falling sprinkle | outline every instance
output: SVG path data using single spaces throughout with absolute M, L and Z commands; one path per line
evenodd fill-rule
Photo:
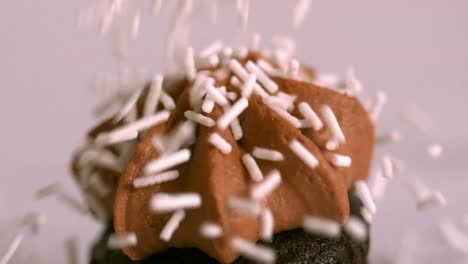
M 370 191 L 367 185 L 364 181 L 360 180 L 359 180 L 354 183 L 355 191 L 357 195 L 364 205 L 369 211 L 370 213 L 375 214 L 377 209 L 375 203 L 373 199 Z
M 187 79 L 190 81 L 194 80 L 196 75 L 196 71 L 194 57 L 194 52 L 192 47 L 188 47 L 186 50 L 186 52 L 184 62 L 185 71 L 187 76 Z
M 327 105 L 323 105 L 320 110 L 323 116 L 325 122 L 329 128 L 332 134 L 334 139 L 339 143 L 344 143 L 346 142 L 345 137 L 338 122 L 336 117 L 331 108 Z
M 161 231 L 160 236 L 161 240 L 168 242 L 172 237 L 174 232 L 176 231 L 180 224 L 183 220 L 185 218 L 186 214 L 184 210 L 178 209 L 180 210 L 175 211 Z
M 427 152 L 431 158 L 432 157 L 434 159 L 438 159 L 442 154 L 443 150 L 442 146 L 439 144 L 432 144 L 427 147 Z
M 170 111 L 174 110 L 176 106 L 174 101 L 173 99 L 167 92 L 163 91 L 162 91 L 160 96 L 160 100 L 162 104 L 166 110 Z
M 297 29 L 300 27 L 310 7 L 310 0 L 297 0 L 296 6 L 294 7 L 293 14 L 294 14 L 293 21 L 294 28 Z
M 462 231 L 450 221 L 446 220 L 445 220 L 440 223 L 439 227 L 442 234 L 445 239 L 450 246 L 455 249 L 465 254 L 468 254 L 468 236 L 464 235 Z
M 369 211 L 366 207 L 361 207 L 360 212 L 361 215 L 365 221 L 369 224 L 373 221 L 373 217 L 374 217 L 372 213 L 370 212 Z
M 360 241 L 364 241 L 366 239 L 367 235 L 367 230 L 366 226 L 364 222 L 358 218 L 354 216 L 350 216 L 348 220 L 344 225 L 344 229 L 350 236 L 356 240 Z
M 141 11 L 139 10 L 138 9 L 134 16 L 132 21 L 131 36 L 135 39 L 138 35 L 140 28 L 141 15 Z
M 304 230 L 313 234 L 331 238 L 335 238 L 339 237 L 341 231 L 340 225 L 336 222 L 332 220 L 320 217 L 314 216 L 305 216 L 304 219 L 303 226 Z
M 249 47 L 250 50 L 257 51 L 260 49 L 260 45 L 261 37 L 259 33 L 254 33 L 251 37 Z
M 299 158 L 308 166 L 312 169 L 318 168 L 319 162 L 315 156 L 301 143 L 297 140 L 292 140 L 289 146 L 289 147 L 297 156 Z
M 139 177 L 133 180 L 133 184 L 134 188 L 141 188 L 155 185 L 174 180 L 178 178 L 180 173 L 176 170 L 170 170 L 172 171 L 167 171 L 159 174 Z
M 376 141 L 375 139 L 376 144 L 380 144 L 395 143 L 400 141 L 401 140 L 401 136 L 399 132 L 395 130 L 389 132 L 376 137 Z
M 246 69 L 251 73 L 255 74 L 258 80 L 268 92 L 273 93 L 277 92 L 279 88 L 277 84 L 271 79 L 255 64 L 251 61 L 248 61 L 246 65 Z
M 381 160 L 381 166 L 383 174 L 383 176 L 384 176 L 389 179 L 393 178 L 393 166 L 394 168 L 393 162 L 390 156 L 386 155 L 384 155 Z
M 260 214 L 262 209 L 260 204 L 258 202 L 245 198 L 234 196 L 229 196 L 228 199 L 228 207 L 235 210 L 247 212 L 255 216 L 261 215 Z
M 222 50 L 224 46 L 223 42 L 219 40 L 216 40 L 214 41 L 200 52 L 199 55 L 201 57 L 208 57 L 212 55 L 214 55 L 222 51 Z
M 204 238 L 209 239 L 214 239 L 219 238 L 222 234 L 222 230 L 221 226 L 215 223 L 211 222 L 204 222 L 200 227 L 200 233 Z
M 215 121 L 212 119 L 199 113 L 189 110 L 185 112 L 184 115 L 187 119 L 200 124 L 207 127 L 212 127 L 215 125 Z
M 162 74 L 155 74 L 151 82 L 144 106 L 144 116 L 150 116 L 154 114 L 157 108 L 157 105 L 160 99 L 161 94 L 163 85 L 164 77 Z
M 255 160 L 255 159 L 248 153 L 242 156 L 242 161 L 249 174 L 251 179 L 255 182 L 259 182 L 259 181 L 263 180 L 263 175 L 258 165 Z
M 211 144 L 224 154 L 228 154 L 231 153 L 232 147 L 228 142 L 217 133 L 213 133 L 209 136 L 208 141 Z
M 274 170 L 267 174 L 264 180 L 255 184 L 251 190 L 250 194 L 253 199 L 256 200 L 260 200 L 264 198 L 274 191 L 281 183 L 281 175 L 279 171 L 275 169 L 276 170 Z
M 375 98 L 370 110 L 369 111 L 370 118 L 375 122 L 377 121 L 387 100 L 387 94 L 381 91 L 379 92 L 378 92 Z
M 276 259 L 276 255 L 274 250 L 268 247 L 256 244 L 243 239 L 239 237 L 234 237 L 231 241 L 231 246 L 238 252 L 242 255 L 253 260 L 263 263 L 274 263 Z
M 197 193 L 181 193 L 175 194 L 161 193 L 157 193 L 152 196 L 150 203 L 150 207 L 153 212 L 161 213 L 175 211 L 181 209 L 190 209 L 197 208 L 201 206 L 201 196 Z
M 176 166 L 186 162 L 190 159 L 191 155 L 191 153 L 189 149 L 183 149 L 168 155 L 160 157 L 157 159 L 147 164 L 144 170 L 146 174 L 154 174 Z
M 240 98 L 235 104 L 226 111 L 225 112 L 217 121 L 217 126 L 221 129 L 226 129 L 231 123 L 234 120 L 248 107 L 248 100 L 245 98 Z
M 135 106 L 135 105 L 141 94 L 141 90 L 139 90 L 135 92 L 134 93 L 123 106 L 120 111 L 116 114 L 113 120 L 114 124 L 116 124 L 120 122 Z
M 274 220 L 273 215 L 270 209 L 263 209 L 260 216 L 261 221 L 261 225 L 260 236 L 264 241 L 269 241 L 272 239 L 274 230 Z
M 343 167 L 347 168 L 350 167 L 352 162 L 351 157 L 343 155 L 337 154 L 332 154 L 330 158 L 330 162 L 336 167 Z
M 126 232 L 128 233 L 112 234 L 111 234 L 107 242 L 107 244 L 108 248 L 113 249 L 121 249 L 123 248 L 137 245 L 137 237 L 135 233 L 131 232 Z
M 258 147 L 254 147 L 252 153 L 252 155 L 256 158 L 264 160 L 275 161 L 280 161 L 284 160 L 284 155 L 280 152 L 276 150 Z

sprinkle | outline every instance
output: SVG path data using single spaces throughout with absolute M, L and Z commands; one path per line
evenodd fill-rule
M 345 224 L 344 226 L 344 230 L 353 238 L 359 241 L 363 241 L 365 240 L 367 235 L 367 231 L 365 223 L 355 216 L 350 216 L 348 220 Z
M 438 207 L 445 206 L 447 202 L 445 198 L 441 192 L 437 191 L 432 191 L 428 196 L 422 197 L 417 201 L 417 209 L 420 210 L 426 210 L 431 209 L 435 207 Z
M 401 136 L 399 132 L 395 130 L 376 137 L 376 143 L 379 144 L 393 143 L 398 142 L 401 140 Z
M 36 198 L 41 199 L 55 193 L 59 192 L 59 191 L 62 187 L 60 183 L 53 183 L 39 189 L 35 192 L 35 197 L 38 197 Z
M 282 110 L 288 112 L 292 112 L 290 111 L 294 110 L 294 106 L 293 101 L 292 101 L 288 98 L 277 96 L 267 96 L 263 98 L 263 102 L 268 105 L 276 107 Z
M 279 115 L 294 126 L 294 127 L 299 128 L 302 126 L 301 122 L 295 117 L 286 111 L 274 105 L 266 104 Z
M 141 11 L 139 10 L 138 9 L 134 16 L 132 22 L 131 32 L 131 36 L 134 38 L 136 38 L 139 32 L 140 27 L 141 15 Z
M 89 208 L 91 213 L 96 216 L 99 220 L 100 220 L 104 222 L 110 221 L 109 220 L 111 216 L 109 214 L 107 210 L 102 203 L 102 201 L 97 198 L 93 195 L 89 193 L 86 193 L 85 198 L 86 204 L 87 204 Z
M 184 65 L 187 77 L 190 81 L 194 80 L 196 75 L 196 71 L 194 59 L 194 52 L 192 47 L 188 47 L 186 50 L 185 58 L 184 61 Z
M 468 238 L 467 236 L 463 234 L 463 232 L 450 221 L 446 220 L 445 220 L 440 223 L 439 227 L 442 234 L 445 239 L 450 246 L 455 249 L 466 254 L 468 254 Z
M 233 59 L 231 59 L 227 67 L 245 83 L 248 79 L 249 78 L 249 74 L 237 60 Z M 262 97 L 269 96 L 266 92 L 258 83 L 254 83 L 254 91 L 259 95 Z M 241 86 L 239 85 L 233 85 L 239 87 Z M 232 77 L 231 80 L 233 79 Z
M 257 77 L 258 81 L 265 87 L 265 89 L 271 93 L 274 93 L 278 91 L 278 85 L 272 80 L 255 64 L 251 61 L 247 61 L 246 68 L 250 73 L 254 73 Z
M 129 140 L 129 136 L 136 132 L 140 132 L 167 121 L 170 115 L 169 111 L 164 110 L 157 113 L 151 116 L 145 117 L 137 121 L 113 130 L 106 133 L 102 133 L 96 139 L 96 143 L 104 145 L 113 144 Z
M 219 40 L 216 40 L 214 41 L 199 53 L 199 56 L 202 57 L 208 57 L 212 55 L 214 55 L 218 53 L 222 50 L 224 46 L 223 42 Z
M 238 96 L 236 92 L 227 92 L 226 97 L 231 101 L 233 101 L 237 100 Z
M 327 141 L 325 146 L 327 150 L 332 151 L 336 150 L 338 146 L 338 143 L 334 140 L 330 140 L 328 141 Z
M 158 16 L 160 13 L 162 5 L 163 0 L 153 0 L 152 11 L 152 12 L 154 16 Z
M 183 149 L 174 153 L 164 156 L 160 157 L 157 159 L 152 161 L 148 164 L 146 165 L 145 170 L 144 168 L 146 174 L 152 174 L 160 172 L 178 165 L 186 162 L 190 159 L 191 155 L 191 153 L 189 149 Z
M 261 221 L 261 225 L 260 236 L 263 240 L 268 241 L 272 240 L 274 229 L 274 219 L 272 213 L 270 209 L 263 209 L 261 215 L 260 214 Z
M 115 172 L 120 173 L 122 169 L 121 165 L 118 158 L 110 150 L 98 148 L 90 148 L 82 153 L 78 160 L 78 164 L 80 168 L 86 167 L 87 166 L 92 165 L 114 171 Z
M 259 159 L 265 160 L 276 161 L 280 161 L 284 160 L 284 157 L 282 153 L 278 151 L 271 149 L 256 147 L 254 147 L 252 154 L 255 157 Z
M 393 163 L 391 158 L 387 155 L 386 155 L 382 157 L 381 162 L 381 166 L 383 174 L 383 176 L 390 179 L 393 178 L 394 173 L 393 172 Z
M 224 154 L 228 154 L 231 152 L 232 148 L 232 146 L 223 138 L 217 133 L 213 133 L 209 136 L 208 141 L 208 142 L 212 144 L 214 146 Z
M 217 66 L 220 62 L 220 61 L 219 57 L 215 54 L 205 57 L 196 57 L 195 60 L 195 66 L 200 69 L 209 68 Z
M 137 101 L 141 94 L 141 90 L 138 90 L 133 94 L 123 106 L 119 112 L 116 115 L 113 120 L 114 124 L 115 124 L 121 121 L 134 107 Z
M 69 237 L 65 242 L 65 247 L 67 254 L 68 264 L 78 264 L 79 262 L 79 254 L 78 241 L 76 237 Z
M 362 202 L 367 209 L 368 209 L 370 213 L 375 214 L 376 210 L 376 206 L 373 199 L 370 191 L 367 185 L 364 181 L 360 180 L 359 180 L 354 183 L 354 185 L 356 194 Z
M 337 86 L 340 80 L 340 78 L 337 74 L 324 72 L 325 73 L 319 73 L 313 82 L 316 85 L 322 87 L 328 87 L 333 88 Z
M 386 188 L 388 181 L 386 178 L 384 178 L 380 170 L 375 174 L 374 178 L 373 183 L 371 187 L 371 192 L 372 196 L 375 201 L 381 200 L 384 196 Z
M 234 139 L 237 141 L 241 140 L 243 136 L 243 132 L 242 128 L 238 119 L 236 118 L 231 122 L 230 126 Z
M 96 146 L 97 145 L 103 146 L 108 145 L 112 145 L 127 142 L 136 139 L 138 136 L 138 131 L 130 130 L 125 130 L 127 131 L 122 131 L 118 133 L 112 134 L 108 132 L 104 132 L 99 134 L 95 139 Z
M 228 207 L 235 210 L 244 211 L 256 216 L 260 214 L 262 209 L 260 204 L 255 201 L 253 201 L 249 199 L 244 198 L 235 196 L 229 196 L 228 199 Z
M 157 136 L 153 138 L 153 145 L 159 152 L 164 154 L 171 153 L 175 151 L 188 144 L 194 136 L 196 125 L 191 121 L 185 121 L 180 124 L 178 124 L 176 128 L 172 131 L 171 131 L 169 135 L 162 138 L 161 140 L 161 136 Z
M 133 183 L 134 188 L 141 188 L 149 186 L 151 186 L 174 180 L 178 178 L 180 173 L 176 170 L 172 170 L 170 171 L 164 172 L 159 174 L 140 177 L 135 179 Z
M 243 85 L 239 79 L 235 76 L 232 76 L 230 79 L 230 83 L 231 85 L 236 87 L 239 88 Z
M 331 108 L 327 105 L 323 105 L 320 110 L 323 116 L 325 122 L 329 128 L 332 134 L 334 139 L 339 143 L 345 143 L 345 137 L 336 118 L 336 117 Z
M 242 161 L 247 170 L 249 174 L 251 179 L 256 182 L 263 180 L 263 175 L 258 165 L 255 160 L 249 153 L 246 154 L 242 156 Z
M 111 191 L 110 187 L 104 182 L 103 181 L 101 177 L 98 173 L 93 173 L 90 177 L 88 181 L 88 185 L 101 197 L 107 196 Z
M 276 259 L 276 255 L 275 251 L 270 248 L 250 242 L 239 237 L 234 237 L 231 241 L 231 246 L 242 255 L 255 261 L 263 263 L 274 263 Z
M 384 92 L 380 91 L 381 92 L 378 92 L 369 112 L 370 118 L 375 122 L 377 121 L 384 106 L 387 100 L 387 96 Z
M 439 144 L 432 144 L 427 147 L 427 152 L 430 156 L 431 157 L 435 159 L 439 158 L 442 154 L 443 150 L 442 146 Z
M 431 116 L 418 106 L 416 105 L 410 105 L 406 110 L 405 108 L 404 116 L 403 116 L 405 120 L 423 132 L 428 133 L 429 133 L 434 129 L 435 123 Z
M 225 129 L 230 125 L 232 121 L 238 117 L 248 106 L 248 100 L 245 98 L 240 98 L 235 104 L 226 111 L 225 112 L 217 121 L 217 126 L 221 129 Z
M 160 100 L 166 110 L 170 111 L 175 109 L 176 106 L 174 101 L 172 97 L 167 93 L 164 91 L 162 91 L 160 96 Z
M 215 125 L 215 121 L 214 120 L 199 113 L 189 110 L 185 112 L 184 115 L 187 119 L 200 124 L 207 127 L 212 127 Z
M 242 93 L 242 97 L 249 98 L 252 93 L 253 89 L 257 79 L 255 74 L 251 73 L 248 77 L 246 81 L 244 83 L 241 88 Z M 231 79 L 232 81 L 232 78 Z
M 46 215 L 42 213 L 32 212 L 31 212 L 22 217 L 20 223 L 22 227 L 30 228 L 32 232 L 32 233 L 37 234 L 39 231 L 40 227 L 44 225 L 47 221 L 47 219 Z
M 247 48 L 248 47 L 241 46 L 243 47 L 240 47 L 235 50 L 234 51 L 234 56 L 240 59 L 244 59 L 247 58 L 249 52 Z
M 206 96 L 202 105 L 202 111 L 206 113 L 211 113 L 214 108 L 215 104 L 213 100 L 208 96 Z
M 297 140 L 296 139 L 292 140 L 289 146 L 290 149 L 307 165 L 311 168 L 314 169 L 318 167 L 319 163 L 319 162 L 313 153 L 312 153 L 301 143 Z
M 200 227 L 200 233 L 204 238 L 211 239 L 215 239 L 221 237 L 222 233 L 222 229 L 221 226 L 215 223 L 211 222 L 204 222 Z
M 299 111 L 310 124 L 314 129 L 315 131 L 319 131 L 323 126 L 323 124 L 321 120 L 318 116 L 313 110 L 308 103 L 304 102 L 302 102 L 298 105 L 298 109 Z
M 127 232 L 125 233 L 115 234 L 111 234 L 107 242 L 107 247 L 111 249 L 121 249 L 127 247 L 136 246 L 137 244 L 137 237 L 135 233 L 131 232 Z
M 205 82 L 204 88 L 206 92 L 210 97 L 210 99 L 211 99 L 217 103 L 218 105 L 223 106 L 227 105 L 228 103 L 227 99 L 226 99 L 220 91 L 214 87 L 212 83 L 209 82 Z
M 331 238 L 335 238 L 339 237 L 340 233 L 340 225 L 334 221 L 326 218 L 314 216 L 306 216 L 304 217 L 303 226 L 304 230 L 313 234 Z
M 366 207 L 361 207 L 360 212 L 360 213 L 363 218 L 367 223 L 371 223 L 373 220 L 373 216 Z
M 60 190 L 56 193 L 58 200 L 63 202 L 80 213 L 82 214 L 86 214 L 89 212 L 87 207 L 83 203 L 62 190 Z
M 261 37 L 259 33 L 254 33 L 251 37 L 249 46 L 250 50 L 256 51 L 259 50 L 260 46 Z
M 189 92 L 190 106 L 195 109 L 197 107 L 199 107 L 199 104 L 206 92 L 203 88 L 206 82 L 214 83 L 214 79 L 209 79 L 203 74 L 197 74 L 197 75 L 193 84 L 192 87 Z
M 254 185 L 250 192 L 251 196 L 254 200 L 260 200 L 266 197 L 267 196 L 277 188 L 281 183 L 281 175 L 279 171 L 275 169 L 276 170 L 272 170 L 269 174 L 267 174 L 264 180 Z
M 298 29 L 301 25 L 310 7 L 310 0 L 298 0 L 293 12 L 294 13 L 293 24 L 295 29 Z
M 166 224 L 162 230 L 160 234 L 160 239 L 167 242 L 172 238 L 173 234 L 179 226 L 181 222 L 182 222 L 186 215 L 185 211 L 180 209 L 176 211 L 175 211 Z
M 26 234 L 26 230 L 24 229 L 23 229 L 18 232 L 10 243 L 6 251 L 3 256 L 0 257 L 0 264 L 8 264 L 10 260 L 13 256 L 16 251 L 24 238 Z
M 155 212 L 161 213 L 173 211 L 180 209 L 188 209 L 197 208 L 201 206 L 201 196 L 197 193 L 182 193 L 176 194 L 160 193 L 156 193 L 151 199 L 150 204 L 151 210 Z
M 289 64 L 288 71 L 288 75 L 293 79 L 298 79 L 299 77 L 300 64 L 298 60 L 297 59 L 293 59 Z
M 260 59 L 256 61 L 256 63 L 267 75 L 272 76 L 281 76 L 281 75 L 280 71 L 279 71 L 273 67 L 270 63 L 262 59 Z
M 352 161 L 351 157 L 343 155 L 337 154 L 332 154 L 330 160 L 331 163 L 336 167 L 344 167 L 349 168 L 352 162 Z
M 150 116 L 154 114 L 157 108 L 157 105 L 159 101 L 162 91 L 164 76 L 161 74 L 156 74 L 153 78 L 151 83 L 145 103 L 144 110 L 144 116 Z

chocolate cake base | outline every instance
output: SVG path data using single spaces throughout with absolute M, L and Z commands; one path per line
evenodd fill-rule
M 272 242 L 267 243 L 263 242 L 259 242 L 275 249 L 277 254 L 277 263 L 314 263 L 341 264 L 345 263 L 354 264 L 366 264 L 369 246 L 369 237 L 364 241 L 357 241 L 353 239 L 347 234 L 344 231 L 339 239 L 331 239 L 320 237 L 307 233 L 302 229 L 295 229 L 275 234 Z M 173 248 L 144 260 L 138 261 L 133 261 L 120 251 L 110 250 L 106 247 L 107 240 L 112 231 L 112 225 L 110 224 L 107 229 L 92 249 L 91 264 L 178 264 L 201 263 L 213 264 L 219 263 L 201 251 L 197 249 L 184 248 L 184 249 Z M 351 210 L 351 214 L 362 219 L 360 213 L 360 209 L 362 205 L 359 199 L 353 195 L 349 195 Z M 238 264 L 255 263 L 254 261 L 240 256 L 234 263 Z

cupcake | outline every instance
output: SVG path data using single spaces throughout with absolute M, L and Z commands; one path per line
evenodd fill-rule
M 73 156 L 72 172 L 87 198 L 91 211 L 109 225 L 93 249 L 91 263 L 366 263 L 369 242 L 367 222 L 376 211 L 366 184 L 373 153 L 374 127 L 370 117 L 349 86 L 333 89 L 315 85 L 318 81 L 315 71 L 294 61 L 285 63 L 270 54 L 250 51 L 242 55 L 220 51 L 212 54 L 196 55 L 190 50 L 185 58 L 185 75 L 178 76 L 155 75 L 149 83 L 129 94 L 118 112 L 88 132 L 87 143 Z M 213 64 L 209 57 L 219 59 Z

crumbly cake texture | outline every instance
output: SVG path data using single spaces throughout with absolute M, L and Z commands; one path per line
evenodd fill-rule
M 319 264 L 323 263 L 332 264 L 366 264 L 369 247 L 369 239 L 368 235 L 364 241 L 354 239 L 344 231 L 338 239 L 331 239 L 317 236 L 306 232 L 302 229 L 295 229 L 286 231 L 274 235 L 272 242 L 268 243 L 260 242 L 273 248 L 277 254 L 277 263 L 315 263 Z M 143 264 L 169 264 L 210 263 L 214 264 L 219 262 L 197 249 L 189 248 L 171 248 L 161 253 L 152 256 L 144 260 L 134 261 L 129 258 L 119 250 L 112 250 L 107 248 L 107 241 L 110 235 L 113 231 L 113 227 L 110 223 L 107 228 L 93 247 L 92 254 L 91 264 L 130 264 L 134 263 Z M 351 209 L 351 215 L 362 219 L 360 212 L 362 204 L 358 198 L 354 195 L 350 193 L 349 198 Z M 241 256 L 233 262 L 237 264 L 246 263 L 257 263 L 249 259 Z

